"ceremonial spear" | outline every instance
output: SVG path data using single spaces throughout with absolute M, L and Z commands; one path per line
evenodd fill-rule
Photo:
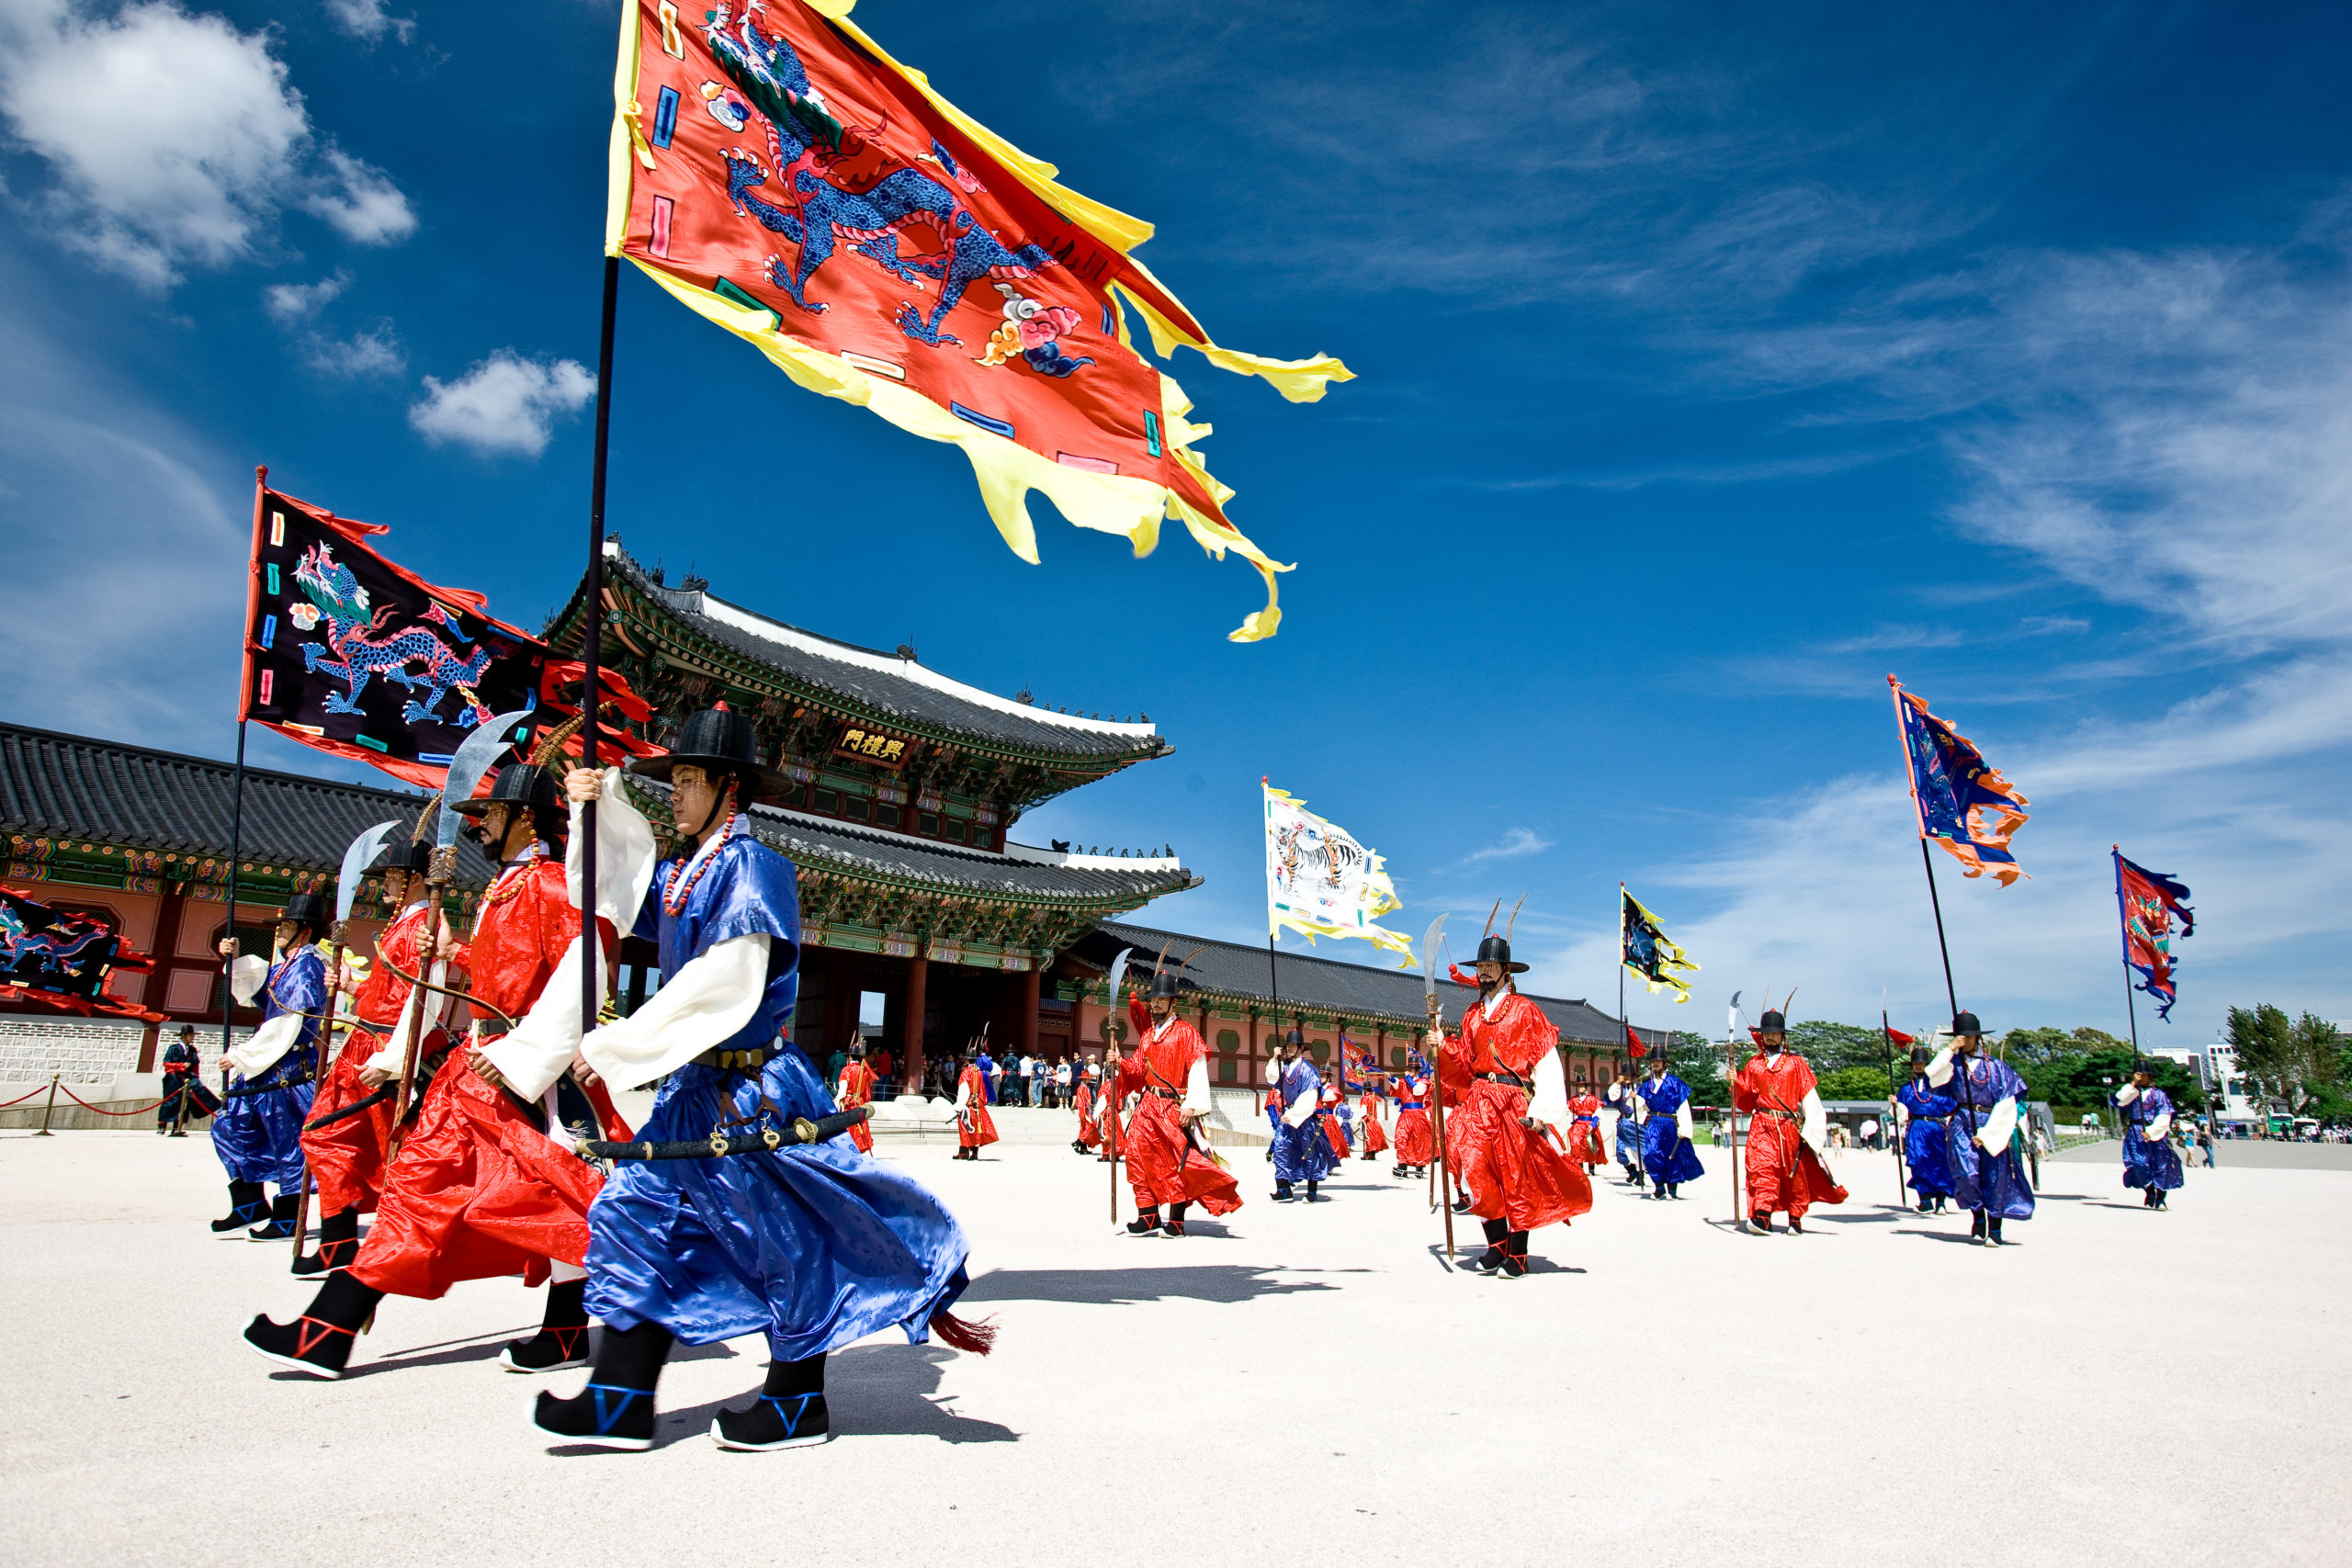
M 509 732 L 530 719 L 530 710 L 517 710 L 497 716 L 480 728 L 460 745 L 448 764 L 440 797 L 435 847 L 427 870 L 428 908 L 424 928 L 424 953 L 430 956 L 439 947 L 445 891 L 454 877 L 458 817 L 451 803 L 470 798 L 479 784 L 510 743 Z M 431 972 L 431 986 L 413 986 L 395 1104 L 394 1125 L 386 1163 L 397 1153 L 412 1107 L 422 1032 L 424 989 L 440 987 L 447 977 L 446 961 L 435 958 Z
M 1729 1002 L 1726 1027 L 1726 1084 L 1731 1104 L 1726 1108 L 1727 1142 L 1735 1206 L 1734 1218 L 1736 1230 L 1746 1219 L 1740 1182 L 1739 1126 L 1736 1083 L 1736 1038 L 1742 1016 L 1740 1006 L 1741 992 L 1736 991 Z
M 349 919 L 358 886 L 369 863 L 379 854 L 388 835 L 401 825 L 397 819 L 376 824 L 354 839 L 342 858 L 337 883 L 336 917 L 331 929 L 332 956 L 328 967 L 327 998 L 316 1049 L 314 1081 L 323 1083 L 334 1044 L 334 1026 L 342 997 L 341 976 L 346 947 Z M 307 1234 L 312 1178 L 306 1156 L 304 1178 L 300 1185 L 293 1230 L 293 1249 L 296 1259 L 300 1259 Z
M 1435 969 L 1439 940 L 1448 917 L 1441 913 L 1423 935 L 1423 968 L 1425 994 L 1425 1012 L 1430 1032 L 1439 1033 L 1441 1005 L 1435 990 Z M 1440 1167 L 1444 1168 L 1446 1161 L 1442 1095 L 1442 1043 L 1431 1052 L 1431 1109 L 1435 1158 Z M 1449 1269 L 1453 1265 L 1454 1250 L 1451 1171 L 1446 1169 L 1441 1196 L 1443 1202 L 1445 1257 Z
M 1109 1207 L 1111 1223 L 1117 1224 L 1119 1152 L 1117 1139 L 1119 1122 L 1115 1094 L 1117 1049 L 1119 1037 L 1120 991 L 1133 948 L 1123 948 L 1114 960 L 1108 976 L 1110 1010 L 1104 1021 L 1106 1056 L 1097 1106 L 1098 1122 L 1102 1125 L 1109 1168 Z

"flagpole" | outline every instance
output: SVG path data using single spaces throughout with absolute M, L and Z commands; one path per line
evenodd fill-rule
M 598 768 L 601 684 L 602 565 L 605 536 L 605 503 L 611 389 L 619 258 L 608 254 L 604 268 L 592 468 L 592 489 L 587 564 L 583 588 L 586 604 L 582 645 L 582 765 L 591 770 Z M 582 1034 L 596 1026 L 602 998 L 602 947 L 597 927 L 597 804 L 593 797 L 582 806 L 582 946 L 580 1024 Z
M 1917 773 L 1912 764 L 1909 744 L 1909 732 L 1903 709 L 1903 690 L 1897 678 L 1890 673 L 1887 677 L 1898 728 L 1898 743 L 1905 761 L 1905 780 L 1914 804 L 1915 820 L 1918 828 L 1922 856 L 1930 893 L 1951 1012 L 1955 1018 L 1959 1012 L 1931 858 L 1927 848 L 1928 837 L 1923 806 L 1919 799 Z
M 232 843 L 225 890 L 226 910 L 223 937 L 234 940 L 242 840 L 242 818 L 246 773 L 247 717 L 252 689 L 252 637 L 260 584 L 256 562 L 262 543 L 267 467 L 256 466 L 253 525 L 248 557 L 248 589 L 243 623 L 240 632 L 240 688 L 237 705 L 237 742 L 233 780 Z M 228 1055 L 231 1049 L 233 1006 L 233 957 L 223 958 L 221 1068 L 224 1092 L 228 1087 Z
M 2130 942 L 2128 908 L 2124 900 L 2120 844 L 2110 847 L 2117 884 L 2122 963 L 2127 1001 L 2127 1014 L 2133 1054 L 2135 1077 L 2142 1066 L 2142 1056 L 2136 1031 L 2136 1004 L 2130 955 Z
M 1941 917 L 1939 895 L 1927 838 L 1923 835 L 1919 841 L 1930 895 L 1951 1011 L 1955 1018 L 1959 1012 L 1944 927 Z

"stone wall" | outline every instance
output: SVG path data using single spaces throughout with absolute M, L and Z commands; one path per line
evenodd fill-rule
M 143 1031 L 141 1024 L 94 1020 L 49 1021 L 11 1016 L 0 1019 L 0 1081 L 46 1080 L 53 1072 L 75 1085 L 109 1081 L 118 1074 L 136 1071 Z

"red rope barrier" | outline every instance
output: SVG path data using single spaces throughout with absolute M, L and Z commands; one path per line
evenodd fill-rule
M 58 1087 L 70 1099 L 77 1104 L 102 1115 L 119 1117 L 141 1114 L 153 1111 L 168 1101 L 170 1095 L 145 1105 L 123 1111 L 110 1111 L 84 1100 L 70 1089 L 61 1083 Z
M 22 1102 L 44 1092 L 48 1086 L 42 1085 L 37 1087 L 27 1094 L 15 1100 L 0 1103 L 0 1108 L 6 1108 Z

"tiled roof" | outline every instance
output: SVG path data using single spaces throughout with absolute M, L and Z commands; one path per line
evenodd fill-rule
M 130 848 L 226 857 L 231 848 L 236 769 L 230 763 L 0 722 L 0 830 L 56 839 L 85 839 Z M 243 858 L 309 871 L 335 872 L 350 841 L 374 823 L 395 818 L 413 824 L 426 797 L 419 792 L 343 784 L 248 767 L 241 844 Z M 486 886 L 490 869 L 470 845 L 460 840 L 458 875 L 462 886 Z
M 1282 1006 L 1341 1017 L 1408 1020 L 1424 1017 L 1423 984 L 1419 969 L 1383 968 L 1287 952 L 1275 953 L 1271 972 L 1269 950 L 1117 922 L 1103 922 L 1072 947 L 1074 954 L 1090 964 L 1107 965 L 1123 945 L 1136 950 L 1129 964 L 1146 970 L 1165 942 L 1170 964 L 1191 958 L 1182 972 L 1185 987 L 1221 997 L 1265 1001 L 1278 977 Z M 1531 998 L 1559 1029 L 1564 1040 L 1610 1050 L 1622 1037 L 1613 1016 L 1581 1000 L 1531 995 Z M 1450 1026 L 1459 1022 L 1464 1007 L 1476 1001 L 1476 989 L 1453 986 L 1441 974 L 1437 987 L 1442 1014 Z
M 1150 724 L 1085 718 L 1031 706 L 947 678 L 912 660 L 849 644 L 775 621 L 722 600 L 707 590 L 663 586 L 636 560 L 616 550 L 607 560 L 607 570 L 625 578 L 638 592 L 659 603 L 686 628 L 778 672 L 889 720 L 999 742 L 1026 751 L 1102 761 L 1135 761 L 1155 757 L 1171 750 Z

